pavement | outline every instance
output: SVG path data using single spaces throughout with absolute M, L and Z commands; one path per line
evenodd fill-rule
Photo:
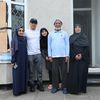
M 41 92 L 37 90 L 36 91 L 35 93 L 32 93 L 28 91 L 28 93 L 20 96 L 15 97 L 14 95 L 13 97 L 12 90 L 0 90 L 0 100 L 100 100 L 100 87 L 96 86 L 94 87 L 90 86 L 92 87 L 87 87 L 87 93 L 85 94 L 76 95 L 66 94 L 68 95 L 62 94 L 62 91 L 60 91 L 55 94 L 51 94 L 51 92 L 47 89 L 47 85 L 45 88 L 45 91 L 43 92 Z

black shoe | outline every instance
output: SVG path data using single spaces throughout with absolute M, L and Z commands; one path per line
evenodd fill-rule
M 27 92 L 28 91 L 24 91 L 23 93 L 22 91 L 22 94 L 26 94 Z
M 38 83 L 37 88 L 39 91 L 44 91 L 44 89 L 43 84 L 39 84 Z
M 67 94 L 68 93 L 67 88 L 64 88 L 63 90 L 63 94 Z
M 16 97 L 21 95 L 21 93 L 19 94 L 13 94 L 15 97 L 16 95 Z
M 35 92 L 35 87 L 30 87 L 30 92 Z
M 53 93 L 53 94 L 57 92 L 59 90 L 55 88 L 52 88 L 51 93 Z
M 80 93 L 87 93 L 87 91 L 83 91 Z

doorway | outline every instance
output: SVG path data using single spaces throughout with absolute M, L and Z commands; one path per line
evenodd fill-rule
M 88 37 L 89 42 L 90 46 L 90 59 L 91 57 L 90 62 L 90 67 L 92 67 L 92 30 L 91 32 L 92 28 L 92 13 L 91 4 L 91 0 L 74 0 L 74 25 L 77 24 L 81 24 L 82 25 L 82 29 L 83 33 L 87 35 Z

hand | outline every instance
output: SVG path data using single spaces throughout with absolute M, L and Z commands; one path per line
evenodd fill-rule
M 15 64 L 16 63 L 12 63 L 11 66 L 14 66 Z
M 75 58 L 76 60 L 80 60 L 80 59 L 79 55 L 76 55 Z
M 12 49 L 8 49 L 7 52 L 10 52 L 11 50 Z
M 48 59 L 51 63 L 53 61 L 52 57 L 49 57 Z
M 80 61 L 82 58 L 82 54 L 78 54 Z
M 76 60 L 81 60 L 82 59 L 82 55 L 81 54 L 77 54 L 75 57 Z
M 46 60 L 49 60 L 48 56 L 47 58 L 46 56 Z

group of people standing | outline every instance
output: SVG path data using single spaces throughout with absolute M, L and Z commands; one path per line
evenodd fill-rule
M 74 30 L 74 34 L 69 37 L 67 32 L 63 31 L 62 28 L 63 22 L 57 18 L 54 23 L 54 27 L 55 27 L 53 31 L 49 33 L 47 29 L 43 27 L 40 31 L 36 30 L 38 23 L 37 19 L 32 18 L 31 20 L 30 18 L 30 29 L 25 31 L 24 33 L 24 28 L 22 27 L 17 28 L 13 37 L 12 42 L 12 58 L 11 62 L 13 67 L 13 94 L 16 96 L 27 92 L 27 88 L 28 84 L 31 92 L 35 92 L 36 88 L 41 91 L 44 91 L 44 89 L 42 77 L 42 59 L 46 60 L 45 61 L 45 64 L 48 71 L 49 79 L 49 83 L 48 87 L 51 91 L 51 93 L 55 93 L 59 91 L 60 90 L 62 90 L 63 94 L 71 93 L 73 94 L 86 93 L 87 80 L 89 61 L 89 46 L 88 39 L 85 33 L 82 32 L 82 30 L 81 25 L 77 24 L 75 25 Z

